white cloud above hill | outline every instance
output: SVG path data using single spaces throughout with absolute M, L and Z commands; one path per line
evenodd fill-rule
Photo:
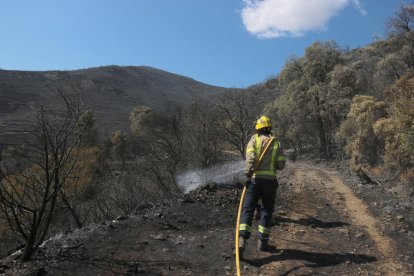
M 254 35 L 261 38 L 272 38 L 286 36 L 301 36 L 310 31 L 323 31 L 327 29 L 326 25 L 328 21 L 347 5 L 352 4 L 362 15 L 366 14 L 365 10 L 361 7 L 359 0 L 314 0 L 310 1 L 304 0 L 243 0 L 244 7 L 241 13 L 244 25 L 249 32 Z

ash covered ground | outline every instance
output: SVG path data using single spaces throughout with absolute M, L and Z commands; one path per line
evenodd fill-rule
M 256 231 L 248 242 L 245 258 L 241 263 L 242 275 L 413 275 L 414 251 L 412 246 L 414 239 L 413 197 L 376 185 L 365 184 L 356 176 L 332 164 L 302 161 L 289 164 L 279 177 L 280 182 L 270 239 L 271 251 L 264 253 L 256 252 Z M 132 275 L 136 274 L 151 275 L 235 275 L 234 237 L 237 209 L 242 189 L 241 185 L 222 185 L 211 183 L 179 197 L 155 204 L 128 217 L 123 217 L 86 227 L 48 240 L 31 262 L 20 264 L 9 257 L 2 260 L 0 266 L 1 273 L 7 275 Z

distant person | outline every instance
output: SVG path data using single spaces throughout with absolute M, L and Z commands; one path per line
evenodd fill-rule
M 283 154 L 283 150 L 280 143 L 272 135 L 272 125 L 270 120 L 267 116 L 263 116 L 257 120 L 256 126 L 257 134 L 253 135 L 248 143 L 246 151 L 246 167 L 245 171 L 246 179 L 244 183 L 245 187 L 247 188 L 243 204 L 239 230 L 239 248 L 240 256 L 242 256 L 245 246 L 246 240 L 250 238 L 251 233 L 253 214 L 260 198 L 262 203 L 258 233 L 258 245 L 257 249 L 260 251 L 267 251 L 269 248 L 268 243 L 276 193 L 278 185 L 277 178 L 277 170 L 282 170 L 285 166 L 285 159 Z M 271 143 L 260 164 L 256 167 L 258 163 L 260 155 L 268 143 Z

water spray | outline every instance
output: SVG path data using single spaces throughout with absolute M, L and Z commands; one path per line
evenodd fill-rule
M 230 162 L 204 169 L 194 169 L 185 171 L 178 175 L 177 179 L 178 185 L 183 192 L 187 193 L 205 184 L 210 183 L 233 183 L 240 179 L 240 174 L 244 168 L 244 161 L 237 161 L 235 162 Z

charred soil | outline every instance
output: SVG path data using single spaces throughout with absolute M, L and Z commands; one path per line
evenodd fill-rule
M 289 164 L 279 177 L 280 182 L 270 241 L 271 251 L 262 253 L 256 251 L 256 230 L 249 241 L 241 264 L 242 275 L 413 275 L 414 251 L 412 246 L 414 239 L 412 197 L 401 198 L 383 187 L 363 184 L 358 177 L 330 164 L 302 161 Z M 7 275 L 37 273 L 48 275 L 131 275 L 135 274 L 154 275 L 235 275 L 234 244 L 234 234 L 237 208 L 242 188 L 238 185 L 226 187 L 210 183 L 179 198 L 156 204 L 129 217 L 122 217 L 96 225 L 92 225 L 48 240 L 31 262 L 20 264 L 8 257 L 0 262 L 0 271 Z

